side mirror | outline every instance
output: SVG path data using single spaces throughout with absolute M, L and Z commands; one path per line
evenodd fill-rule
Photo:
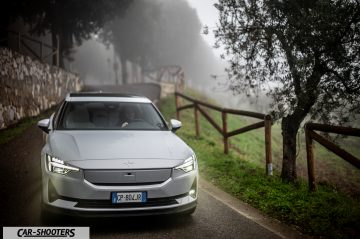
M 176 132 L 180 127 L 181 129 L 182 123 L 180 121 L 173 119 L 170 120 L 171 130 L 172 132 Z
M 43 119 L 39 121 L 38 120 L 37 126 L 46 133 L 49 133 L 49 129 L 50 119 Z

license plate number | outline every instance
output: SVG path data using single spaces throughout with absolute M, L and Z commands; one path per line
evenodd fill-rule
M 143 203 L 147 201 L 147 197 L 146 192 L 112 192 L 111 195 L 111 199 L 113 204 L 122 203 L 126 203 L 141 202 Z

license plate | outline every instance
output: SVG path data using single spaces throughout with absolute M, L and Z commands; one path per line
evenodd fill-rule
M 147 196 L 146 192 L 112 192 L 111 195 L 111 199 L 113 204 L 122 203 L 128 203 L 139 202 L 143 203 L 147 201 Z

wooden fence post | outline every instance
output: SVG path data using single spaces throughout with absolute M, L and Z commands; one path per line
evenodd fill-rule
M 196 136 L 199 138 L 200 134 L 199 113 L 201 113 L 208 122 L 223 136 L 224 150 L 224 154 L 228 154 L 229 150 L 229 138 L 235 135 L 247 132 L 255 129 L 260 128 L 265 126 L 265 139 L 266 167 L 266 171 L 268 175 L 273 175 L 272 162 L 271 139 L 271 134 L 272 120 L 270 115 L 266 115 L 259 113 L 247 111 L 231 109 L 224 108 L 213 105 L 202 101 L 196 100 L 181 93 L 176 91 L 175 94 L 176 114 L 178 119 L 180 118 L 179 113 L 182 110 L 194 107 L 195 127 L 196 132 Z M 231 114 L 247 116 L 259 119 L 263 119 L 262 121 L 228 132 L 227 118 L 227 114 Z M 222 122 L 222 127 L 212 118 L 210 114 L 206 112 L 203 107 L 205 107 L 221 112 Z M 186 100 L 192 102 L 186 105 L 180 106 L 182 97 Z
M 222 112 L 222 119 L 223 127 L 222 131 L 223 135 L 224 149 L 224 153 L 227 154 L 228 154 L 228 149 L 229 151 L 228 146 L 229 148 L 228 144 L 227 129 L 227 116 L 226 112 Z
M 199 122 L 198 109 L 198 104 L 195 103 L 194 105 L 194 109 L 195 125 L 196 137 L 199 138 L 200 134 Z
M 179 101 L 178 97 L 179 97 L 177 94 L 177 92 L 175 92 L 175 100 L 176 112 L 176 116 L 177 120 L 180 120 L 180 116 L 178 108 L 179 108 Z
M 272 120 L 270 115 L 266 115 L 264 119 L 265 137 L 265 149 L 266 167 L 266 174 L 270 176 L 273 175 L 272 158 L 271 139 L 271 134 Z
M 309 190 L 313 192 L 316 191 L 315 174 L 314 156 L 313 147 L 313 141 L 310 135 L 310 128 L 309 130 L 306 123 L 305 128 L 306 147 L 307 157 L 308 175 Z

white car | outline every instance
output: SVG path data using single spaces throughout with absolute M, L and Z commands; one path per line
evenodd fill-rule
M 39 121 L 38 126 L 48 134 L 45 145 L 41 153 L 42 187 L 42 208 L 44 212 L 53 212 L 84 216 L 115 216 L 169 214 L 175 213 L 190 214 L 195 211 L 197 203 L 198 168 L 195 152 L 176 135 L 175 131 L 181 127 L 181 122 L 174 120 L 170 121 L 171 130 L 159 111 L 148 98 L 138 96 L 110 93 L 69 93 L 65 99 L 58 111 L 49 118 Z

